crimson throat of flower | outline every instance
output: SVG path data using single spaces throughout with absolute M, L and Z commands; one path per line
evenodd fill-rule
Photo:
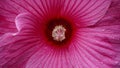
M 56 45 L 62 45 L 70 42 L 71 37 L 72 39 L 73 27 L 71 26 L 74 26 L 70 24 L 72 23 L 67 20 L 62 18 L 58 18 L 56 19 L 52 19 L 47 22 L 45 31 L 45 35 L 47 39 L 47 40 Z

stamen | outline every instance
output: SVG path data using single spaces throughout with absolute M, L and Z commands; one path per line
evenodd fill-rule
M 54 40 L 62 42 L 60 41 L 63 41 L 65 38 L 65 34 L 66 30 L 62 25 L 58 25 L 57 27 L 56 25 L 52 32 L 52 36 Z

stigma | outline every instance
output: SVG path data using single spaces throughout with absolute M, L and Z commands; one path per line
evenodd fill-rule
M 58 25 L 57 27 L 56 25 L 52 32 L 53 41 L 54 40 L 59 42 L 63 42 L 61 41 L 65 40 L 66 37 L 65 36 L 66 29 L 61 25 Z

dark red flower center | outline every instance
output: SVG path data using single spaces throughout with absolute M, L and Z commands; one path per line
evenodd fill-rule
M 56 19 L 52 19 L 47 22 L 45 30 L 45 34 L 47 38 L 47 40 L 57 45 L 61 45 L 65 44 L 69 41 L 70 41 L 73 31 L 73 28 L 71 24 L 70 25 L 70 21 L 67 20 L 62 18 L 54 18 Z

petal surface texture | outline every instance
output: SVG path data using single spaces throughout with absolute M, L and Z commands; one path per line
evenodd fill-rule
M 0 68 L 120 68 L 120 1 L 118 0 L 0 0 Z M 63 26 L 66 32 L 65 36 L 65 40 L 61 41 L 60 42 L 53 39 L 51 35 L 52 31 L 56 25 Z

